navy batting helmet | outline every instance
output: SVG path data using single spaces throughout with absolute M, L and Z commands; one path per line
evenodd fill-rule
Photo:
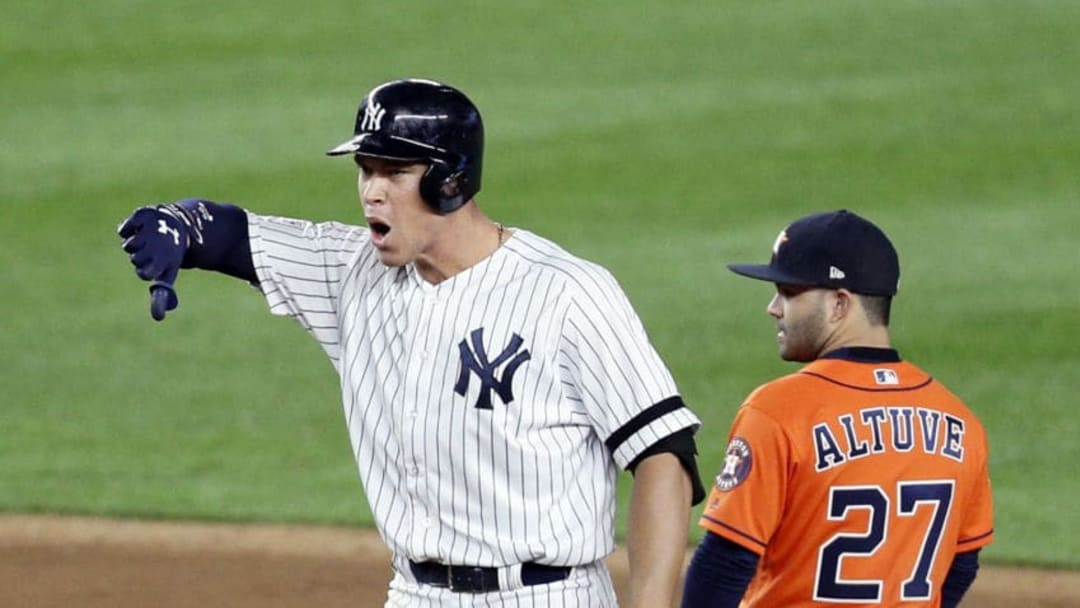
M 420 182 L 420 195 L 438 213 L 449 213 L 459 208 L 480 190 L 483 149 L 483 126 L 479 111 L 463 93 L 450 86 L 430 80 L 407 79 L 387 82 L 374 88 L 364 97 L 359 106 L 352 138 L 328 151 L 331 156 L 350 154 L 396 161 L 425 162 L 429 165 Z

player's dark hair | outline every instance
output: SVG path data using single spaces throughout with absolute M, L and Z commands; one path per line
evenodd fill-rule
M 892 296 L 873 296 L 861 294 L 856 294 L 860 300 L 869 322 L 873 325 L 883 325 L 888 327 L 890 320 Z

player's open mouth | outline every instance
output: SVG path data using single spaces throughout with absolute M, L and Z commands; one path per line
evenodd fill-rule
M 390 231 L 390 226 L 382 221 L 374 220 L 369 220 L 369 226 L 371 230 L 373 242 L 377 245 L 380 245 L 384 242 L 387 235 Z

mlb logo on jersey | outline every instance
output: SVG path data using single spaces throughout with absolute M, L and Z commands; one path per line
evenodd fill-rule
M 873 373 L 877 384 L 882 385 L 899 385 L 899 379 L 897 373 L 891 369 L 875 369 Z

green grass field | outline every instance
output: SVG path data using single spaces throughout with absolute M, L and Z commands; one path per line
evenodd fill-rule
M 794 368 L 776 359 L 772 325 L 764 314 L 770 286 L 734 277 L 724 262 L 765 260 L 775 234 L 790 219 L 812 211 L 849 207 L 882 224 L 902 252 L 903 287 L 893 312 L 897 347 L 968 400 L 990 430 L 998 541 L 983 553 L 988 560 L 1080 568 L 1077 392 L 1080 375 L 1080 282 L 1075 279 L 1080 221 L 1080 4 L 1068 1 L 566 2 L 237 2 L 104 0 L 94 3 L 7 3 L 0 27 L 0 215 L 0 284 L 4 289 L 0 342 L 0 510 L 173 518 L 371 523 L 350 455 L 332 367 L 297 325 L 269 316 L 258 292 L 225 277 L 187 272 L 179 281 L 180 309 L 161 325 L 148 319 L 145 284 L 135 278 L 114 234 L 117 223 L 139 204 L 198 195 L 281 215 L 359 222 L 352 163 L 326 159 L 322 153 L 350 133 L 356 102 L 369 87 L 388 78 L 424 75 L 465 89 L 484 111 L 489 141 L 481 204 L 497 220 L 529 228 L 609 267 L 624 285 L 687 399 L 706 422 L 699 439 L 705 479 L 718 468 L 730 419 L 747 391 Z

